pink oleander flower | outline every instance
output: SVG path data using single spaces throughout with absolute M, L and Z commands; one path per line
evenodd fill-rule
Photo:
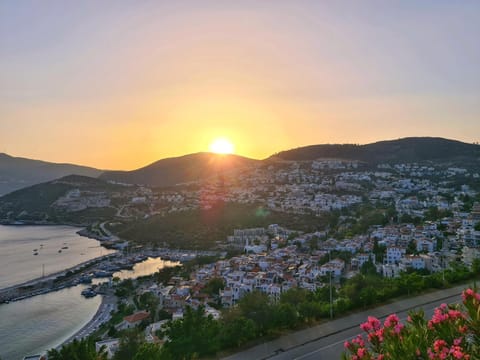
M 472 297 L 475 297 L 476 294 L 475 293 L 472 289 L 468 288 L 470 289 L 465 290 L 462 294 L 462 300 L 465 301 Z
M 375 334 L 379 341 L 382 342 L 384 341 L 384 329 L 380 329 L 376 331 Z
M 462 333 L 462 334 L 467 332 L 468 328 L 466 325 L 462 325 L 464 326 L 459 326 L 459 328 L 458 328 L 460 333 Z
M 369 322 L 365 322 L 360 325 L 360 327 L 363 331 L 368 332 L 373 329 Z
M 399 319 L 397 315 L 396 314 L 392 314 L 388 316 L 385 321 L 384 324 L 385 327 L 391 327 L 399 323 Z
M 464 316 L 460 311 L 453 309 L 452 309 L 448 311 L 448 316 L 452 319 L 463 318 Z
M 460 359 L 464 358 L 464 355 L 462 351 L 461 351 L 462 349 L 458 346 L 452 346 L 449 352 L 450 352 L 455 359 Z
M 351 345 L 348 341 L 345 341 L 344 343 L 344 347 L 345 349 L 349 349 Z
M 357 354 L 358 358 L 361 359 L 367 354 L 367 352 L 366 348 L 362 347 L 360 347 L 359 349 L 358 347 Z
M 438 339 L 434 341 L 433 347 L 436 353 L 440 351 L 447 345 L 446 341 L 441 339 Z
M 351 340 L 351 344 L 354 344 L 358 346 L 359 347 L 365 347 L 365 342 L 362 336 L 363 335 L 358 335 L 357 337 Z
M 396 334 L 400 334 L 401 331 L 404 327 L 404 325 L 400 323 L 399 323 L 395 325 L 394 328 L 394 333 Z

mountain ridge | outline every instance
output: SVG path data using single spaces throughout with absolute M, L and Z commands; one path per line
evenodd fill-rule
M 30 159 L 22 157 L 15 157 L 4 153 L 0 153 L 0 196 L 25 187 L 52 180 L 65 176 L 73 174 L 93 177 L 97 177 L 104 171 L 91 167 L 67 163 L 56 163 L 40 160 Z
M 456 140 L 447 139 L 439 137 L 408 137 L 392 140 L 384 140 L 372 143 L 360 145 L 354 144 L 327 144 L 311 145 L 288 150 L 282 151 L 271 156 L 266 159 L 297 160 L 314 160 L 324 158 L 335 158 L 347 160 L 355 160 L 362 161 L 374 164 L 381 162 L 410 162 L 442 160 L 452 160 L 456 158 L 467 157 L 480 159 L 480 145 L 476 144 L 470 144 Z
M 128 171 L 106 171 L 84 166 L 65 163 L 52 163 L 40 160 L 33 160 L 0 153 L 0 196 L 18 189 L 73 174 L 94 177 L 104 180 L 134 184 L 140 184 L 152 187 L 163 187 L 202 180 L 227 172 L 237 171 L 260 164 L 266 164 L 277 161 L 298 161 L 322 159 L 331 159 L 354 160 L 363 162 L 373 165 L 383 162 L 408 162 L 437 161 L 464 162 L 478 165 L 480 158 L 480 145 L 474 144 L 438 137 L 408 137 L 392 140 L 384 140 L 363 145 L 351 144 L 321 144 L 304 146 L 279 152 L 272 155 L 263 160 L 259 160 L 232 154 L 224 155 L 205 152 L 201 152 L 162 159 L 137 169 Z
M 163 159 L 159 160 L 141 168 L 130 171 L 108 171 L 101 174 L 99 178 L 105 180 L 145 185 L 155 187 L 162 187 L 206 179 L 206 178 L 227 172 L 238 170 L 260 162 L 260 160 L 252 159 L 238 155 L 230 154 L 225 155 L 206 152 L 197 153 Z

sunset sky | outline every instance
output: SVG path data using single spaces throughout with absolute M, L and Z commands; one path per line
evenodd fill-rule
M 407 1 L 301 1 L 297 0 L 211 1 L 47 1 L 2 0 L 0 4 L 0 153 L 58 162 L 68 162 L 110 169 L 134 169 L 162 158 L 209 150 L 211 143 L 218 137 L 229 138 L 238 154 L 255 158 L 263 158 L 285 149 L 317 143 L 365 143 L 408 136 L 440 136 L 469 142 L 480 141 L 480 1 Z

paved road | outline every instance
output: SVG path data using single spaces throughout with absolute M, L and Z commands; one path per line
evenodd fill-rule
M 72 336 L 57 347 L 58 350 L 63 345 L 71 342 L 75 339 L 80 340 L 91 335 L 95 331 L 104 323 L 110 320 L 111 316 L 111 312 L 116 310 L 116 297 L 111 295 L 104 295 L 102 299 L 102 303 L 94 316 L 85 326 Z
M 264 359 L 287 360 L 294 359 L 311 359 L 324 360 L 339 359 L 343 350 L 343 343 L 361 333 L 359 325 L 365 321 L 369 315 L 383 318 L 394 312 L 401 318 L 406 318 L 408 310 L 419 308 L 423 308 L 428 317 L 433 313 L 433 309 L 442 303 L 450 303 L 459 302 L 461 293 L 466 286 L 462 285 L 450 289 L 442 290 L 400 301 L 338 319 L 307 329 L 290 334 L 270 342 L 259 345 L 245 351 L 229 356 L 223 360 Z

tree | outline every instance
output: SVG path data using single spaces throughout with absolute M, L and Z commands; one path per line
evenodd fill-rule
M 282 303 L 275 306 L 273 312 L 274 318 L 273 322 L 277 328 L 293 328 L 298 324 L 299 315 L 294 305 L 287 303 Z
M 364 263 L 361 267 L 360 269 L 360 273 L 364 275 L 377 276 L 377 269 L 374 263 L 370 259 Z
M 250 340 L 256 338 L 256 327 L 253 321 L 242 316 L 239 316 L 223 322 L 221 334 L 221 340 L 222 348 L 238 347 Z
M 248 319 L 251 319 L 256 325 L 259 331 L 260 335 L 265 335 L 269 329 L 272 325 L 272 321 L 273 317 L 272 308 L 270 305 L 270 300 L 267 294 L 258 291 L 254 291 L 243 296 L 238 304 L 239 309 L 242 315 Z
M 166 357 L 159 346 L 155 344 L 149 343 L 143 343 L 140 347 L 137 352 L 133 358 L 133 360 L 158 360 L 166 358 Z
M 187 307 L 183 318 L 170 322 L 165 332 L 165 334 L 169 340 L 164 344 L 164 348 L 167 354 L 175 359 L 190 359 L 213 354 L 217 352 L 220 347 L 220 329 L 219 322 L 213 319 L 211 315 L 205 317 L 204 309 L 201 305 L 197 310 Z
M 119 347 L 112 360 L 131 360 L 135 355 L 138 351 L 140 347 L 142 342 L 142 338 L 140 334 L 137 329 L 131 329 L 126 332 L 121 338 Z
M 84 339 L 78 340 L 76 339 L 72 342 L 68 344 L 62 346 L 60 350 L 52 349 L 47 352 L 48 358 L 50 360 L 107 360 L 107 354 L 104 348 L 97 353 L 95 347 L 95 340 L 90 337 Z
M 292 288 L 281 294 L 280 301 L 280 303 L 285 303 L 294 305 L 296 308 L 301 303 L 307 300 L 308 294 L 309 296 L 309 291 L 305 289 L 296 287 L 298 288 Z
M 478 259 L 474 259 L 472 263 L 472 273 L 476 276 L 480 275 L 480 259 L 476 258 Z
M 154 318 L 157 312 L 157 309 L 159 305 L 159 298 L 152 293 L 150 292 L 145 292 L 140 296 L 139 301 L 138 300 L 141 309 L 144 309 L 148 311 L 151 315 Z
M 417 254 L 418 252 L 417 253 L 416 243 L 414 239 L 411 239 L 407 247 L 406 252 L 408 254 Z
M 208 281 L 202 291 L 207 294 L 211 296 L 217 296 L 219 295 L 219 291 L 225 287 L 225 282 L 223 278 L 212 278 L 212 279 Z

